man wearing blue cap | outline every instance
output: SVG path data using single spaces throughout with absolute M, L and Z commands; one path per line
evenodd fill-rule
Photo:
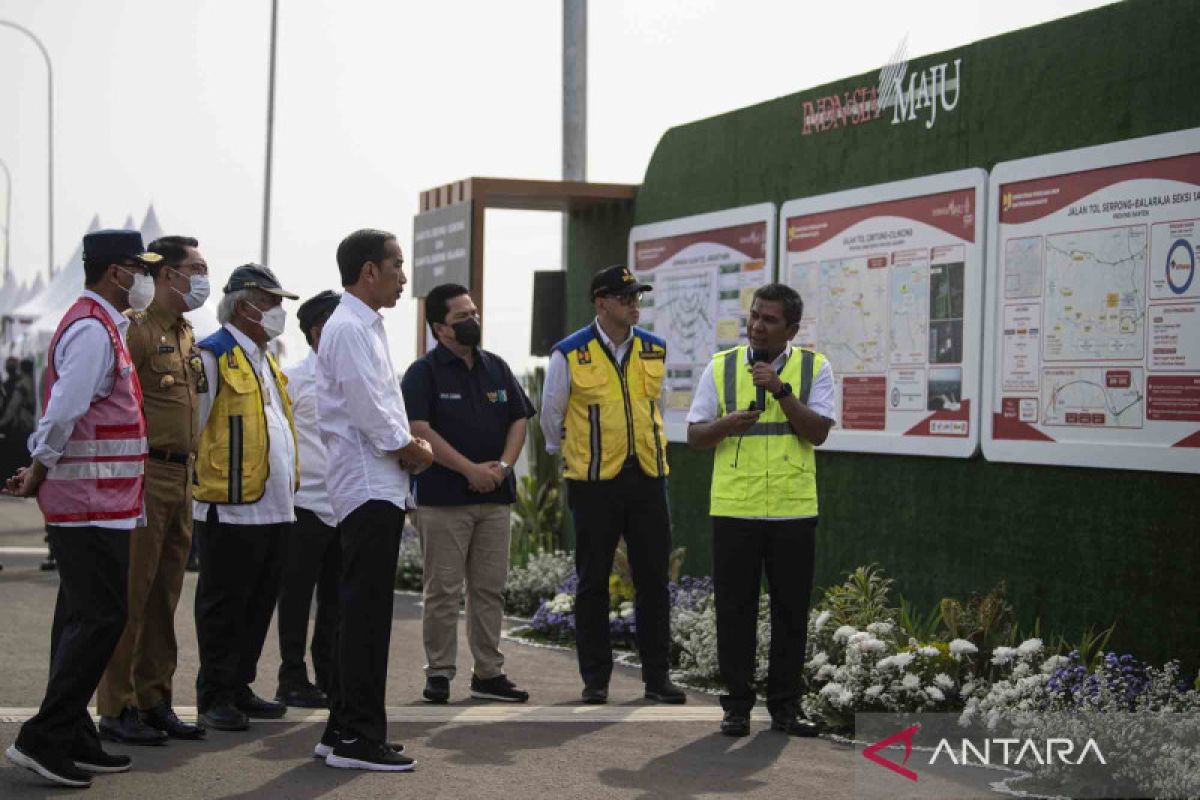
M 44 413 L 29 441 L 32 462 L 7 481 L 4 492 L 23 497 L 36 496 L 45 520 L 50 545 L 58 562 L 60 582 L 51 635 L 51 664 L 45 696 L 37 714 L 23 725 L 15 743 L 5 752 L 9 760 L 61 785 L 83 788 L 91 785 L 91 774 L 128 771 L 131 759 L 104 753 L 87 705 L 125 628 L 130 532 L 143 516 L 143 487 L 147 434 L 139 381 L 124 340 L 130 322 L 122 313 L 128 309 L 145 310 L 155 293 L 149 267 L 162 257 L 146 251 L 137 231 L 101 230 L 83 237 L 85 290 L 64 315 L 51 339 L 48 355 Z

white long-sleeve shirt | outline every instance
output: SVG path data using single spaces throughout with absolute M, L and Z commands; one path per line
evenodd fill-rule
M 58 377 L 51 389 L 49 400 L 36 428 L 27 441 L 32 458 L 48 468 L 54 466 L 61 457 L 75 425 L 93 403 L 110 395 L 114 387 L 115 353 L 108 333 L 103 324 L 96 319 L 86 318 L 73 323 L 63 333 L 54 350 L 54 366 Z M 100 295 L 85 289 L 81 295 L 97 302 L 106 311 L 124 341 L 130 323 L 126 317 Z M 54 523 L 60 527 L 100 527 L 121 530 L 133 529 L 139 520 L 132 519 Z
M 339 523 L 368 500 L 385 500 L 403 509 L 411 506 L 409 473 L 402 469 L 394 452 L 413 441 L 398 377 L 393 366 L 381 315 L 347 291 L 322 329 L 317 362 L 317 392 L 319 425 L 331 468 L 326 481 L 333 512 Z
M 264 353 L 255 342 L 232 324 L 224 324 L 224 329 L 231 333 L 244 352 L 259 381 L 264 397 L 264 408 L 270 447 L 268 458 L 269 472 L 262 497 L 257 502 L 242 504 L 217 504 L 217 518 L 221 523 L 244 525 L 268 525 L 295 521 L 293 503 L 295 480 L 296 446 L 277 387 Z M 211 352 L 202 348 L 200 354 L 209 392 L 199 393 L 199 415 L 201 435 L 209 420 L 220 378 L 216 358 Z M 194 500 L 194 519 L 206 521 L 210 503 Z
M 318 418 L 316 381 L 317 377 L 317 353 L 311 350 L 304 359 L 284 369 L 288 379 L 287 391 L 291 401 L 300 457 L 300 486 L 294 498 L 295 506 L 312 512 L 326 525 L 335 527 L 338 521 L 332 510 L 326 485 L 327 455 L 325 446 L 321 439 Z
M 560 452 L 563 425 L 570 394 L 571 383 L 569 367 L 563 354 L 556 350 L 551 354 L 544 381 L 539 421 L 544 437 L 546 451 L 553 454 Z M 594 324 L 602 344 L 614 357 L 618 364 L 622 362 L 631 345 L 633 338 L 632 328 L 625 340 L 619 343 L 613 342 L 596 320 Z

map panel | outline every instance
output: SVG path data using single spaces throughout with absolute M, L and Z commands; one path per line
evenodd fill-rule
M 1081 426 L 1115 428 L 1142 428 L 1144 390 L 1143 370 L 1139 368 L 1065 367 L 1051 367 L 1042 370 L 1041 394 L 1042 424 L 1050 426 Z
M 1005 245 L 1004 268 L 1004 291 L 1006 299 L 1029 298 L 1040 296 L 1043 282 L 1042 269 L 1042 251 L 1043 245 L 1041 237 L 1010 239 Z
M 856 257 L 821 262 L 819 291 L 821 343 L 824 352 L 838 367 L 839 372 L 849 374 L 883 374 L 888 364 L 888 325 L 887 304 L 888 280 L 887 257 Z

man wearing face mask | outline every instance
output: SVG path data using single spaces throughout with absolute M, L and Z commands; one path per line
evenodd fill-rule
M 293 496 L 299 482 L 298 451 L 286 379 L 265 346 L 282 333 L 286 317 L 281 300 L 298 298 L 285 290 L 269 267 L 249 263 L 233 270 L 217 312 L 222 328 L 199 343 L 202 372 L 198 386 L 200 437 L 195 463 L 194 518 L 204 524 L 198 541 L 201 567 L 194 608 L 201 666 L 197 678 L 197 703 L 203 725 L 220 730 L 245 730 L 249 718 L 282 718 L 287 706 L 258 697 L 250 688 L 275 606 L 284 559 L 284 537 L 294 521 Z
M 479 347 L 481 330 L 477 309 L 465 286 L 444 283 L 432 289 L 425 299 L 426 320 L 439 345 L 408 368 L 402 386 L 412 431 L 432 444 L 435 464 L 416 478 L 417 526 L 421 534 L 424 563 L 423 636 L 427 660 L 424 699 L 432 703 L 448 702 L 450 682 L 456 674 L 457 620 L 465 582 L 468 641 L 474 661 L 470 692 L 473 698 L 523 703 L 530 696 L 506 677 L 499 645 L 508 562 L 511 504 L 517 499 L 512 467 L 524 443 L 528 418 L 535 414 L 531 402 L 503 359 Z
M 174 616 L 180 595 L 192 529 L 191 465 L 198 435 L 196 386 L 200 365 L 191 327 L 182 314 L 203 304 L 208 294 L 207 265 L 194 238 L 171 236 L 152 241 L 148 249 L 163 259 L 150 268 L 155 282 L 155 297 L 147 310 L 126 312 L 131 320 L 127 344 L 142 387 L 149 442 L 145 489 L 146 523 L 131 534 L 128 617 L 126 627 L 97 691 L 101 736 L 112 741 L 138 745 L 164 744 L 168 738 L 202 739 L 205 728 L 181 721 L 172 708 L 172 681 L 177 661 Z
M 145 309 L 153 296 L 154 284 L 147 270 L 162 257 L 145 252 L 138 231 L 102 229 L 83 237 L 85 290 L 64 315 L 49 344 L 44 413 L 29 441 L 32 462 L 7 481 L 4 492 L 23 497 L 36 496 L 45 520 L 49 540 L 57 558 L 60 583 L 51 633 L 51 662 L 45 697 L 37 714 L 23 725 L 15 743 L 5 752 L 10 761 L 62 786 L 87 787 L 92 773 L 126 772 L 132 760 L 104 752 L 87 706 L 125 626 L 130 533 L 142 516 L 146 429 L 139 381 L 124 340 L 129 321 L 122 312 L 131 307 Z

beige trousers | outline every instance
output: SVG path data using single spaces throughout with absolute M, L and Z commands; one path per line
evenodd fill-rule
M 415 515 L 423 552 L 424 582 L 423 637 L 427 661 L 426 676 L 453 679 L 456 673 L 457 623 L 465 581 L 466 597 L 467 638 L 474 662 L 474 675 L 482 680 L 502 675 L 504 658 L 499 648 L 503 611 L 503 591 L 507 578 L 510 526 L 510 506 L 506 504 L 480 504 L 459 506 L 429 506 L 419 508 Z

